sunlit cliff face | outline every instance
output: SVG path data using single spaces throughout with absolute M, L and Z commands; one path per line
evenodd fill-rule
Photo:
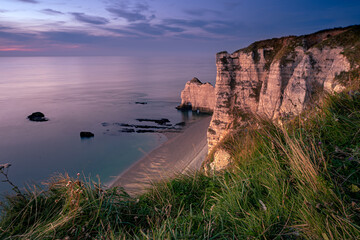
M 11 55 L 130 55 L 137 54 L 141 55 L 162 54 L 193 54 L 206 53 L 210 56 L 223 49 L 236 50 L 240 45 L 244 46 L 257 39 L 267 38 L 286 34 L 300 34 L 336 26 L 344 26 L 359 23 L 360 19 L 358 13 L 360 9 L 360 2 L 355 0 L 343 2 L 325 1 L 321 0 L 314 3 L 309 0 L 289 2 L 282 0 L 268 2 L 264 0 L 249 1 L 227 0 L 222 1 L 212 0 L 185 1 L 167 0 L 136 0 L 132 1 L 98 0 L 85 1 L 45 0 L 2 0 L 0 7 L 0 56 Z

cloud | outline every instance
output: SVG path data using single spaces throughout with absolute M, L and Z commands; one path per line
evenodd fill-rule
M 146 16 L 138 12 L 136 12 L 125 10 L 118 8 L 107 8 L 106 10 L 111 13 L 118 17 L 126 19 L 127 21 L 132 22 L 142 20 L 146 20 L 147 18 Z
M 51 9 L 47 8 L 49 9 L 44 9 L 40 11 L 44 13 L 46 14 L 53 15 L 65 14 L 64 13 L 56 10 Z
M 89 44 L 97 42 L 106 37 L 96 36 L 81 32 L 76 32 L 56 31 L 50 31 L 48 32 L 44 32 L 43 31 L 42 36 L 51 41 L 59 42 L 63 43 L 82 44 Z
M 115 33 L 121 34 L 127 37 L 137 37 L 141 36 L 139 34 L 132 31 L 127 30 L 123 29 L 107 28 L 102 28 L 105 30 Z
M 164 19 L 163 22 L 164 26 L 178 27 L 186 29 L 193 28 L 197 28 L 202 30 L 210 34 L 212 34 L 212 37 L 228 36 L 231 35 L 233 36 L 245 31 L 249 31 L 249 28 L 242 24 L 238 22 L 234 21 L 225 21 L 211 20 L 205 21 L 207 20 L 193 19 Z M 187 34 L 183 34 L 180 36 L 190 37 L 197 36 L 193 33 L 189 35 Z
M 21 42 L 23 41 L 32 40 L 36 38 L 38 36 L 34 34 L 22 33 L 16 33 L 4 31 L 0 31 L 0 38 L 8 40 Z M 9 30 L 10 28 L 0 26 L 0 30 Z
M 210 14 L 214 15 L 218 15 L 222 13 L 219 11 L 207 9 L 203 8 L 203 9 L 198 8 L 200 9 L 188 9 L 184 10 L 185 13 L 192 16 L 202 16 Z
M 146 34 L 159 36 L 164 34 L 165 30 L 158 27 L 153 26 L 147 23 L 135 23 L 130 25 L 126 28 L 131 29 L 137 31 L 141 33 L 145 33 Z
M 75 12 L 74 13 L 70 13 L 75 17 L 75 19 L 81 22 L 83 22 L 97 25 L 101 25 L 109 23 L 109 19 L 108 21 L 107 19 L 102 17 L 94 16 L 87 15 L 83 13 L 79 13 Z
M 134 6 L 135 11 L 140 12 L 144 11 L 148 11 L 149 9 L 149 5 L 144 3 L 139 3 L 135 4 L 135 8 Z
M 158 25 L 154 25 L 158 28 L 171 32 L 175 32 L 177 33 L 185 31 L 185 29 L 178 27 L 173 27 L 166 25 L 156 24 Z
M 167 26 L 168 25 L 158 24 L 143 23 L 139 22 L 141 23 L 132 23 L 124 27 L 118 29 L 112 28 L 103 28 L 103 29 L 114 33 L 118 33 L 123 35 L 125 37 L 144 37 L 159 36 L 163 35 L 168 32 L 175 33 L 180 33 L 184 31 L 184 29 L 183 28 Z
M 239 22 L 229 21 L 214 21 L 209 24 L 203 28 L 205 31 L 221 36 L 227 35 L 228 36 L 234 36 L 239 35 L 244 32 L 248 32 L 249 33 L 253 31 L 247 26 Z
M 31 3 L 35 4 L 40 3 L 38 1 L 34 0 L 16 0 L 18 1 L 27 3 Z
M 12 29 L 12 28 L 0 25 L 0 30 L 8 30 Z
M 142 21 L 146 21 L 148 22 L 155 18 L 156 18 L 154 11 L 150 11 L 150 6 L 145 2 L 140 2 L 132 0 L 133 1 L 119 1 L 113 2 L 113 4 L 107 8 L 106 9 L 107 11 L 111 13 L 117 17 L 125 19 L 129 22 Z
M 242 5 L 243 3 L 243 1 L 235 0 L 227 0 L 222 2 L 226 9 L 231 10 L 235 9 Z
M 182 34 L 177 34 L 176 37 L 181 39 L 194 40 L 209 40 L 212 38 L 204 36 L 199 36 L 198 34 L 184 33 L 180 33 Z
M 203 27 L 209 24 L 209 22 L 207 21 L 201 20 L 197 20 L 179 19 L 164 19 L 163 22 L 164 24 L 169 25 L 173 25 L 187 27 Z

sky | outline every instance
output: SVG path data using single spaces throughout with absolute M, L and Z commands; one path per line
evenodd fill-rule
M 305 34 L 328 28 L 343 27 L 360 23 L 360 0 L 354 0 L 239 0 L 0 0 L 0 56 L 82 56 L 93 55 L 144 56 L 189 56 L 193 55 L 212 56 L 217 52 L 225 50 L 229 52 L 245 47 L 254 41 L 281 36 Z

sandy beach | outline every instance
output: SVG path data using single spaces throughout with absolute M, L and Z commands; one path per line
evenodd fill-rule
M 130 194 L 135 195 L 140 193 L 150 186 L 151 182 L 155 182 L 165 178 L 169 178 L 179 173 L 184 173 L 190 170 L 199 169 L 207 154 L 207 141 L 206 137 L 207 129 L 212 118 L 209 116 L 193 123 L 182 132 L 171 137 L 163 144 L 132 165 L 132 166 L 116 178 L 110 185 L 110 187 L 117 186 L 122 186 Z

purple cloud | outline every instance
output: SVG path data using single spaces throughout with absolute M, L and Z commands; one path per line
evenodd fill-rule
M 70 13 L 75 17 L 76 20 L 83 22 L 97 25 L 101 25 L 109 23 L 109 19 L 108 21 L 107 19 L 102 17 L 94 16 L 87 15 L 83 13 L 79 13 L 75 12 L 74 13 Z
M 38 1 L 34 0 L 16 0 L 18 1 L 27 3 L 31 3 L 35 4 L 40 3 Z
M 52 15 L 56 15 L 65 14 L 62 12 L 51 9 L 47 8 L 49 9 L 44 9 L 40 11 L 46 14 Z
M 147 18 L 146 16 L 138 12 L 134 12 L 126 10 L 125 10 L 118 8 L 107 8 L 106 10 L 111 13 L 118 17 L 123 18 L 130 22 L 132 22 L 142 20 L 146 20 Z

